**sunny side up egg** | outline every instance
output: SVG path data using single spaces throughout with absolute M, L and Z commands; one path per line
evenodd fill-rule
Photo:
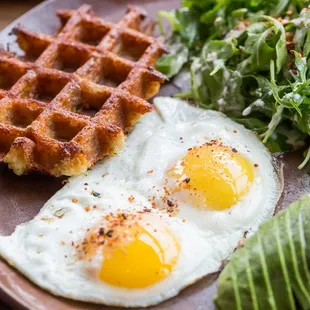
M 217 271 L 246 234 L 255 232 L 261 222 L 273 214 L 282 189 L 281 172 L 268 152 L 254 134 L 217 112 L 202 110 L 183 101 L 167 98 L 156 98 L 154 111 L 142 119 L 128 138 L 125 149 L 117 156 L 101 162 L 85 175 L 70 179 L 69 183 L 45 204 L 38 215 L 31 222 L 18 226 L 12 236 L 0 237 L 0 253 L 9 263 L 36 283 L 54 294 L 78 300 L 129 307 L 149 306 L 176 295 L 181 289 L 210 273 Z

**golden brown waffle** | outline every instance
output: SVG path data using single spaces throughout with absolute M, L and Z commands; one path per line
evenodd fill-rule
M 75 11 L 61 11 L 57 13 L 62 23 L 62 27 L 56 37 L 26 30 L 20 26 L 13 30 L 20 47 L 32 62 L 18 59 L 8 52 L 0 52 L 0 160 L 5 162 L 19 175 L 33 171 L 41 172 L 56 176 L 81 174 L 105 156 L 117 153 L 123 146 L 126 134 L 142 115 L 152 110 L 152 105 L 145 101 L 156 94 L 166 78 L 152 67 L 165 50 L 159 40 L 148 35 L 153 29 L 153 23 L 144 23 L 145 15 L 139 8 L 130 7 L 124 17 L 116 24 L 109 23 L 93 15 L 90 6 L 84 5 Z

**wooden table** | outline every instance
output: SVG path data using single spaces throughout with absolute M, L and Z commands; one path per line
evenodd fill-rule
M 36 0 L 0 0 L 0 31 L 11 22 L 24 13 L 42 1 Z

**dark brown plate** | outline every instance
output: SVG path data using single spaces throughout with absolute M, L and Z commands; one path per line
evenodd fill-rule
M 62 180 L 44 176 L 29 176 L 17 177 L 4 166 L 0 164 L 0 235 L 12 234 L 17 224 L 31 220 L 43 205 L 62 185 Z M 38 309 L 42 310 L 49 309 L 65 310 L 82 309 L 117 309 L 102 306 L 76 302 L 53 296 L 38 287 L 30 282 L 16 271 L 0 260 L 0 299 L 11 305 L 15 309 Z M 8 35 L 16 23 L 21 23 L 29 28 L 47 33 L 55 33 L 59 25 L 55 15 L 56 9 L 76 8 L 85 2 L 85 0 L 51 0 L 41 4 L 17 20 L 0 33 L 0 42 L 5 45 L 14 42 L 14 37 Z M 214 309 L 212 299 L 216 291 L 216 274 L 205 278 L 186 289 L 178 296 L 152 308 L 161 309 Z M 290 202 L 298 198 L 304 193 L 310 190 L 310 177 L 296 168 L 302 157 L 301 152 L 284 155 L 285 166 L 284 170 L 285 184 L 281 208 L 285 208 Z M 128 0 L 87 0 L 86 2 L 92 5 L 97 15 L 112 21 L 120 18 L 124 13 Z M 143 8 L 155 19 L 158 10 L 175 8 L 179 6 L 179 0 L 131 0 L 130 2 Z M 160 95 L 169 95 L 177 90 L 170 84 L 161 89 Z M 12 51 L 18 51 L 16 44 L 11 44 Z

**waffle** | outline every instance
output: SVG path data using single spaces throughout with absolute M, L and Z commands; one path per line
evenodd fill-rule
M 105 156 L 115 154 L 123 147 L 126 136 L 142 115 L 152 110 L 152 105 L 146 101 L 157 93 L 166 77 L 153 68 L 156 60 L 166 51 L 160 40 L 150 36 L 155 24 L 146 21 L 145 13 L 136 7 L 130 6 L 122 19 L 116 25 L 95 17 L 89 5 L 82 5 L 79 9 L 56 12 L 60 19 L 62 26 L 57 35 L 53 36 L 27 30 L 20 25 L 13 30 L 20 48 L 24 53 L 24 58 L 19 58 L 8 52 L 0 51 L 0 160 L 6 163 L 19 176 L 33 171 L 58 176 L 65 175 L 69 176 L 81 174 Z

